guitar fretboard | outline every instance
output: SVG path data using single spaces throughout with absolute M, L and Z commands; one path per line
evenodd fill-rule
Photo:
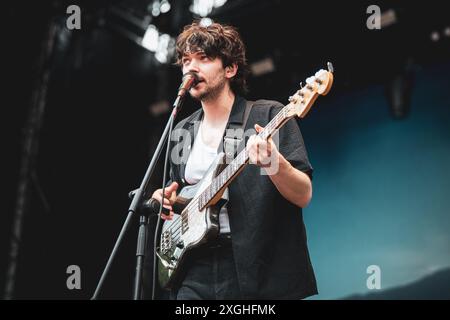
M 230 183 L 235 177 L 242 167 L 248 163 L 249 158 L 246 146 L 228 165 L 223 171 L 212 180 L 210 184 L 203 192 L 198 195 L 199 199 L 198 206 L 199 211 L 203 210 L 219 191 Z M 260 137 L 265 140 L 274 135 L 279 128 L 290 118 L 287 111 L 288 105 L 283 108 L 265 127 L 258 135 Z

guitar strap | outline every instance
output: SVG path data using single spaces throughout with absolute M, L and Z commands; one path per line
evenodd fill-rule
M 226 155 L 226 159 L 227 163 L 231 162 L 238 153 L 240 151 L 239 147 L 243 148 L 244 145 L 240 146 L 244 138 L 244 132 L 246 125 L 251 109 L 256 101 L 246 101 L 246 107 L 244 113 L 242 124 L 233 123 L 229 123 L 228 127 L 225 130 L 225 134 L 220 147 L 219 145 L 219 151 L 223 151 Z
M 224 137 L 219 146 L 218 152 L 225 152 L 225 163 L 229 164 L 234 158 L 245 146 L 245 141 L 244 132 L 246 125 L 251 109 L 256 101 L 247 101 L 246 106 L 244 112 L 242 124 L 233 123 L 229 123 L 225 131 Z M 223 192 L 222 198 L 227 200 L 229 199 L 228 188 Z

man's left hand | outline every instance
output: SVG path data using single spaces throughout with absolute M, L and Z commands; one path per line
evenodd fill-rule
M 267 141 L 259 137 L 255 134 L 250 137 L 247 143 L 247 147 L 249 158 L 249 164 L 255 164 L 260 167 L 266 168 L 266 170 L 272 167 L 278 164 L 279 152 L 271 137 Z M 255 123 L 255 129 L 257 133 L 260 133 L 264 128 Z

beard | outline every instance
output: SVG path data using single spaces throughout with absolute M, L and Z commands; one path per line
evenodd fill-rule
M 193 95 L 191 92 L 191 96 L 195 99 L 199 101 L 211 101 L 216 99 L 221 93 L 225 87 L 226 83 L 226 79 L 225 78 L 221 78 L 211 86 L 206 85 L 204 89 L 198 93 L 199 94 Z

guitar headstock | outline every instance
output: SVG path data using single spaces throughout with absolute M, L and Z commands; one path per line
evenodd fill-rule
M 314 102 L 319 95 L 326 95 L 329 91 L 333 83 L 333 68 L 331 64 L 332 63 L 328 63 L 328 70 L 321 69 L 312 76 L 306 79 L 306 86 L 302 86 L 296 93 L 289 98 L 289 103 L 286 107 L 288 111 L 288 116 L 297 116 L 303 118 L 309 111 Z

